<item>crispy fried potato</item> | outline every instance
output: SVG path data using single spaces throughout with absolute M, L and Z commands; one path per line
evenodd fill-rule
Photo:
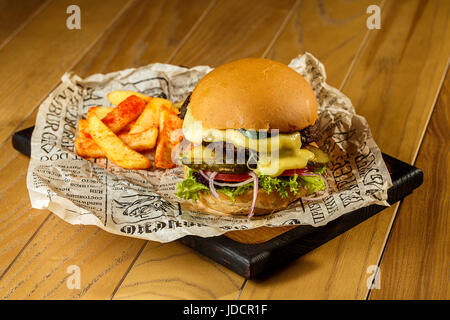
M 132 91 L 118 90 L 117 91 L 113 91 L 107 94 L 108 99 L 113 105 L 117 106 L 123 101 L 129 97 L 133 95 L 134 95 L 148 102 L 153 98 L 150 97 L 137 92 Z
M 88 125 L 87 120 L 83 119 L 80 119 L 78 123 L 78 137 L 85 138 L 91 138 L 90 134 L 89 133 Z
M 151 128 L 157 128 L 159 124 L 159 120 L 158 116 L 159 112 L 153 107 L 152 107 L 151 103 L 152 102 L 148 103 L 144 110 L 136 121 L 130 128 L 129 133 L 132 134 L 143 132 Z
M 172 111 L 176 114 L 178 114 L 178 110 L 172 103 L 172 102 L 166 99 L 160 98 L 153 98 L 150 102 L 150 103 L 154 109 L 155 108 L 158 112 L 160 111 L 163 106 Z M 158 120 L 159 118 L 159 113 L 158 114 Z
M 105 116 L 102 120 L 104 124 L 108 127 L 115 133 L 116 133 L 122 130 L 131 122 L 137 119 L 144 109 L 147 103 L 142 99 L 134 95 L 127 98 L 123 101 L 115 108 Z
M 152 98 L 152 100 L 148 103 L 146 107 L 142 113 L 136 121 L 136 123 L 130 128 L 130 133 L 135 133 L 142 132 L 150 128 L 158 127 L 160 120 L 160 111 L 162 107 L 172 110 L 174 109 L 173 104 L 169 100 L 161 98 Z
M 88 123 L 89 131 L 94 141 L 100 148 L 111 162 L 123 168 L 130 169 L 148 169 L 151 165 L 151 161 L 141 154 L 133 150 L 129 147 L 105 124 L 93 113 L 89 114 L 87 119 Z
M 80 156 L 84 158 L 102 158 L 106 156 L 103 152 L 91 137 L 80 137 L 82 136 L 75 138 L 75 147 L 76 153 Z
M 106 107 L 100 106 L 97 106 L 89 108 L 88 113 L 88 114 L 94 112 L 97 116 L 98 118 L 102 120 L 106 115 L 114 109 L 113 107 Z
M 125 128 L 120 132 L 129 132 L 132 127 L 135 123 L 137 121 L 133 121 L 131 122 L 125 126 Z
M 172 159 L 173 151 L 174 153 L 177 146 L 181 141 L 182 139 L 181 129 L 183 122 L 177 115 L 176 113 L 164 106 L 162 106 L 160 112 L 159 133 L 158 140 L 155 153 L 155 166 L 161 168 L 172 168 L 176 166 Z
M 117 136 L 132 149 L 138 151 L 142 151 L 154 148 L 156 144 L 156 142 L 158 135 L 158 128 L 152 128 L 136 133 L 128 133 L 130 132 L 121 133 Z

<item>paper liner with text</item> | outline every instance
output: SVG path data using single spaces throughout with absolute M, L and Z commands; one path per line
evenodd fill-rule
M 78 120 L 85 116 L 90 107 L 98 105 L 110 105 L 106 97 L 109 92 L 116 90 L 132 90 L 149 96 L 166 98 L 175 103 L 184 100 L 200 79 L 212 69 L 206 66 L 187 68 L 158 63 L 134 69 L 129 69 L 104 75 L 97 74 L 84 79 L 69 73 L 62 76 L 62 82 L 40 106 L 31 143 L 32 149 L 27 178 L 27 185 L 33 208 L 42 209 L 46 208 L 71 224 L 95 225 L 112 233 L 162 242 L 172 241 L 187 235 L 206 237 L 216 236 L 231 230 L 244 230 L 262 226 L 307 225 L 320 226 L 358 208 L 374 204 L 387 206 L 387 190 L 392 184 L 388 171 L 382 159 L 381 153 L 372 136 L 366 120 L 355 113 L 351 101 L 338 90 L 326 84 L 326 75 L 323 65 L 308 52 L 292 60 L 289 66 L 301 74 L 312 86 L 319 104 L 320 139 L 317 141 L 322 150 L 331 155 L 327 178 L 331 188 L 331 195 L 320 202 L 306 202 L 299 200 L 282 211 L 248 220 L 246 217 L 208 215 L 188 210 L 186 204 L 175 196 L 176 185 L 184 177 L 181 166 L 172 169 L 126 170 L 116 166 L 105 159 L 90 161 L 80 158 L 74 151 L 74 141 Z

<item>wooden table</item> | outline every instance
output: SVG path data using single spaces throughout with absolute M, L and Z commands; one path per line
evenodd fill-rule
M 446 0 L 363 0 L 359 1 L 313 0 L 170 0 L 107 0 L 40 0 L 14 1 L 0 0 L 0 203 L 0 298 L 5 299 L 436 299 L 450 299 L 449 235 L 449 101 L 450 87 L 447 74 L 450 49 L 450 1 Z M 48 211 L 31 209 L 26 188 L 26 175 L 29 159 L 12 149 L 11 136 L 16 131 L 34 124 L 37 107 L 58 84 L 64 72 L 71 70 L 83 77 L 95 73 L 104 73 L 155 62 L 192 66 L 201 64 L 214 66 L 246 56 L 265 57 L 286 63 L 304 51 L 311 52 L 325 64 L 329 82 L 350 97 L 358 113 L 366 117 L 381 151 L 424 169 L 425 179 L 423 186 L 405 199 L 299 259 L 273 275 L 262 280 L 248 281 L 177 242 L 163 244 L 109 234 L 93 226 L 74 226 L 63 221 Z M 66 9 L 73 3 L 81 8 L 81 29 L 68 30 Z M 368 29 L 365 22 L 371 14 L 365 12 L 369 4 L 381 7 L 381 29 Z M 80 267 L 81 289 L 69 289 L 67 283 L 74 265 Z M 367 282 L 375 266 L 380 267 L 380 277 L 376 287 L 369 291 Z

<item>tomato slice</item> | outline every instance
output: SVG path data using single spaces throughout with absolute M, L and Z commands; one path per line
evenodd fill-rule
M 291 176 L 296 175 L 294 174 L 301 175 L 303 173 L 307 172 L 309 170 L 306 168 L 302 168 L 304 169 L 292 169 L 286 170 L 279 176 Z
M 217 180 L 229 182 L 242 182 L 247 180 L 251 178 L 251 176 L 250 175 L 246 173 L 242 174 L 231 174 L 221 173 L 217 173 L 214 179 L 215 180 Z

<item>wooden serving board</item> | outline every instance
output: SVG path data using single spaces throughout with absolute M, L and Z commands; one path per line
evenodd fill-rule
M 386 207 L 376 205 L 371 205 L 346 214 L 321 227 L 305 226 L 287 226 L 275 228 L 264 227 L 251 230 L 229 232 L 221 236 L 206 238 L 187 236 L 178 241 L 188 246 L 219 263 L 247 279 L 252 279 L 266 275 L 282 267 L 292 261 L 327 242 L 371 217 Z M 391 205 L 405 197 L 422 184 L 423 180 L 423 172 L 419 169 L 383 153 L 383 157 L 391 175 L 393 185 L 388 191 L 388 201 Z M 34 126 L 14 134 L 12 141 L 15 149 L 29 157 L 31 152 L 30 141 Z

